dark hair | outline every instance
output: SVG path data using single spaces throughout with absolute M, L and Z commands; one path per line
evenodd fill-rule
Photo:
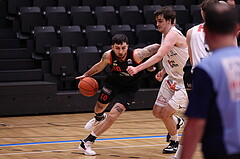
M 155 18 L 160 15 L 163 15 L 164 19 L 167 20 L 171 20 L 171 24 L 175 24 L 174 23 L 176 16 L 176 12 L 169 6 L 163 6 L 165 7 L 161 7 L 158 11 L 157 9 L 154 13 L 154 16 Z
M 217 6 L 215 6 L 215 7 L 207 12 L 206 13 L 206 20 L 205 25 L 207 29 L 211 32 L 221 34 L 228 34 L 233 32 L 237 24 L 238 18 L 238 13 L 236 9 L 230 8 L 232 9 L 218 10 Z
M 219 1 L 217 0 L 205 0 L 200 4 L 200 8 L 205 12 L 206 12 L 214 6 L 214 5 L 219 4 Z
M 123 44 L 125 41 L 128 45 L 128 39 L 126 35 L 122 34 L 117 34 L 113 36 L 112 39 L 112 45 L 115 44 Z

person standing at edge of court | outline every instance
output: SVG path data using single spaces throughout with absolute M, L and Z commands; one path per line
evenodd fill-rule
M 188 47 L 188 52 L 190 61 L 190 65 L 186 64 L 184 68 L 184 83 L 188 94 L 188 98 L 190 98 L 192 89 L 192 73 L 195 66 L 210 55 L 211 55 L 211 53 L 207 44 L 206 43 L 205 38 L 204 25 L 205 19 L 205 15 L 207 11 L 215 6 L 220 4 L 222 9 L 229 7 L 226 2 L 221 2 L 217 0 L 204 0 L 200 5 L 201 11 L 201 15 L 203 19 L 204 22 L 189 29 L 186 36 Z M 182 142 L 180 141 L 179 147 L 173 158 L 174 159 L 179 159 L 180 157 L 182 146 Z
M 239 29 L 237 22 L 237 18 L 238 16 L 236 10 L 227 8 L 223 11 L 220 5 L 216 5 L 212 10 L 206 12 L 204 30 L 205 28 L 206 41 L 211 51 L 213 51 L 212 56 L 207 58 L 195 67 L 193 75 L 193 89 L 189 105 L 185 113 L 188 118 L 188 121 L 184 130 L 183 137 L 183 147 L 181 155 L 181 159 L 191 159 L 198 142 L 202 141 L 202 149 L 205 159 L 240 159 L 240 49 L 235 44 L 235 39 Z
M 135 67 L 130 65 L 127 70 L 132 76 L 142 70 L 147 68 L 162 60 L 162 63 L 164 68 L 156 74 L 156 79 L 161 82 L 164 77 L 164 79 L 162 83 L 156 100 L 153 109 L 153 115 L 163 121 L 170 136 L 170 143 L 167 147 L 163 149 L 163 153 L 174 153 L 177 151 L 179 142 L 178 135 L 178 130 L 184 123 L 183 119 L 178 116 L 174 115 L 179 108 L 187 106 L 188 102 L 187 94 L 184 86 L 183 77 L 183 68 L 188 58 L 188 50 L 185 36 L 173 25 L 175 25 L 174 21 L 175 21 L 176 14 L 170 6 L 165 6 L 155 12 L 154 15 L 158 31 L 162 33 L 162 39 L 161 46 L 156 54 L 143 63 Z M 168 75 L 165 79 L 164 76 L 167 73 Z
M 133 100 L 135 95 L 139 88 L 142 71 L 135 75 L 129 75 L 126 70 L 129 65 L 135 66 L 139 65 L 144 59 L 155 54 L 160 46 L 157 44 L 153 44 L 145 47 L 141 49 L 134 49 L 128 48 L 128 38 L 123 34 L 116 34 L 112 39 L 112 49 L 107 51 L 103 54 L 102 59 L 86 72 L 81 76 L 75 78 L 81 80 L 82 78 L 92 76 L 100 72 L 109 64 L 111 68 L 111 73 L 106 79 L 106 81 L 102 89 L 97 102 L 94 109 L 95 117 L 88 122 L 85 126 L 86 131 L 92 131 L 89 136 L 80 142 L 78 149 L 84 152 L 85 155 L 94 155 L 97 153 L 91 149 L 92 145 L 98 136 L 99 136 L 111 127 L 114 122 L 125 110 L 129 108 Z M 112 108 L 107 116 L 104 112 L 109 103 L 115 98 Z M 153 71 L 152 67 L 148 68 Z

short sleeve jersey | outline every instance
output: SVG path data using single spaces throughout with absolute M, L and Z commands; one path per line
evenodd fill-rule
M 189 117 L 198 118 L 203 118 L 207 120 L 206 126 L 202 140 L 202 146 L 204 154 L 213 155 L 228 155 L 240 153 L 240 49 L 236 47 L 226 47 L 217 50 L 213 52 L 212 56 L 210 56 L 203 61 L 194 69 L 193 78 L 193 89 L 189 105 L 186 111 L 186 115 Z

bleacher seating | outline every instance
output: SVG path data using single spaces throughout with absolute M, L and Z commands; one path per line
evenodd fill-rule
M 81 6 L 82 4 L 82 0 L 58 0 L 57 4 L 58 2 L 58 6 L 62 6 L 66 8 L 64 9 L 66 9 L 68 13 L 70 13 L 71 7 L 74 6 Z
M 136 25 L 136 34 L 138 38 L 138 43 L 144 43 L 148 44 L 159 43 L 161 42 L 161 37 L 159 33 L 156 29 L 155 25 L 151 24 L 140 24 Z
M 14 0 L 8 0 L 8 13 L 12 15 L 15 15 L 16 16 L 19 11 L 21 7 L 26 7 L 31 6 L 31 0 L 16 0 L 18 1 Z
M 34 31 L 35 49 L 36 53 L 41 54 L 49 54 L 50 47 L 54 47 L 59 46 L 59 41 L 58 41 L 56 33 L 54 27 L 50 26 L 44 26 L 42 27 L 34 27 Z
M 95 13 L 97 21 L 97 25 L 104 25 L 108 27 L 108 28 L 112 25 L 116 25 L 120 24 L 120 21 L 119 17 L 116 12 L 113 6 L 97 6 L 95 9 Z
M 73 75 L 76 71 L 74 69 L 74 58 L 72 53 L 70 47 L 51 47 L 49 51 L 51 62 L 51 71 L 53 75 L 57 75 L 63 78 L 67 78 L 69 76 Z
M 120 6 L 119 12 L 121 20 L 122 25 L 123 24 L 127 24 L 131 26 L 132 27 L 136 26 L 138 24 L 143 24 L 144 22 L 142 15 L 140 12 L 138 7 L 136 6 Z
M 46 8 L 47 7 L 57 6 L 57 0 L 32 0 L 33 2 L 33 6 L 39 7 L 41 10 L 43 14 L 45 14 Z
M 71 8 L 72 24 L 73 25 L 77 25 L 81 26 L 85 28 L 88 25 L 96 25 L 96 20 L 94 15 L 93 15 L 89 6 L 74 6 L 72 7 Z
M 161 8 L 161 6 L 159 5 L 146 5 L 145 7 L 144 5 L 143 12 L 145 20 L 145 23 L 148 24 L 153 24 L 155 19 L 154 20 L 154 16 L 153 16 L 155 11 Z
M 161 35 L 155 28 L 153 13 L 162 6 L 171 5 L 176 12 L 177 17 L 176 22 L 176 26 L 185 34 L 189 28 L 202 22 L 199 4 L 204 0 L 0 0 L 0 87 L 11 90 L 15 85 L 18 89 L 26 86 L 28 91 L 31 87 L 39 89 L 45 96 L 57 96 L 56 92 L 77 90 L 77 82 L 73 76 L 81 75 L 101 58 L 103 52 L 111 49 L 111 37 L 120 33 L 126 34 L 129 40 L 130 47 L 135 48 L 141 48 L 153 43 L 160 43 L 161 39 Z M 109 71 L 109 66 L 100 74 L 95 76 L 101 84 Z M 237 6 L 239 10 L 239 0 L 236 0 Z M 34 93 L 34 91 L 29 91 L 29 94 Z M 21 94 L 16 91 L 16 95 Z M 145 88 L 146 86 L 140 85 Z M 56 97 L 55 100 L 60 97 Z
M 84 73 L 89 69 L 96 63 L 100 60 L 100 55 L 98 51 L 97 47 L 93 46 L 87 46 L 85 47 L 78 47 L 77 50 L 76 54 L 77 52 L 78 69 L 79 74 L 83 74 Z
M 137 42 L 137 41 L 136 37 L 135 32 L 133 32 L 130 26 L 131 25 L 112 25 L 111 28 L 111 36 L 114 36 L 116 34 L 125 34 L 128 38 L 129 44 L 132 45 L 136 44 Z
M 201 15 L 200 6 L 198 5 L 191 5 L 190 10 L 191 17 L 192 19 L 192 23 L 199 23 L 203 22 L 202 16 Z
M 106 27 L 103 25 L 90 25 L 92 26 L 87 26 L 86 29 L 86 37 L 88 46 L 98 46 L 96 47 L 101 48 L 105 45 L 110 45 L 111 43 L 110 39 L 111 39 L 108 32 L 107 31 Z
M 61 26 L 60 29 L 61 40 L 62 46 L 63 46 L 67 47 L 66 46 L 70 47 L 73 53 L 75 53 L 76 52 L 76 48 L 79 46 L 84 46 L 86 45 L 85 40 L 85 38 L 81 30 L 80 26 Z
M 35 26 L 41 26 L 45 25 L 43 23 L 43 19 L 40 8 L 38 7 L 21 7 L 19 12 L 20 16 L 20 26 L 22 33 L 28 33 L 28 34 L 32 33 L 33 30 Z

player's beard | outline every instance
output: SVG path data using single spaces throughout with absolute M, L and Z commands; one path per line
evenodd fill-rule
M 124 60 L 124 59 L 126 56 L 126 54 L 120 53 L 118 55 L 118 59 L 120 60 Z

